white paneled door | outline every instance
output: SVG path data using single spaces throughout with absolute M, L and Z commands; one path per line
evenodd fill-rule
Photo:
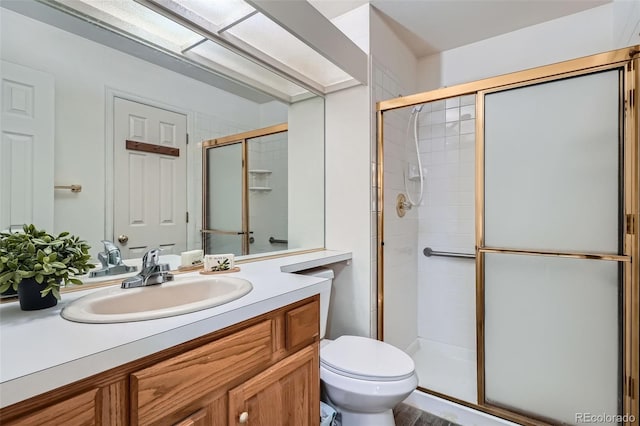
M 2 100 L 0 124 L 0 230 L 13 229 L 21 229 L 22 225 L 32 223 L 41 228 L 53 233 L 54 202 L 54 78 L 49 74 L 13 63 L 2 61 L 0 70 L 1 78 L 0 96 Z
M 114 103 L 114 240 L 119 246 L 125 259 L 141 257 L 148 249 L 160 247 L 164 250 L 163 254 L 178 254 L 186 249 L 187 221 L 186 166 L 187 117 L 182 114 L 116 97 Z M 127 149 L 127 141 L 142 142 L 151 150 Z M 178 149 L 178 155 L 171 155 L 161 148 Z M 160 152 L 153 152 L 156 147 Z

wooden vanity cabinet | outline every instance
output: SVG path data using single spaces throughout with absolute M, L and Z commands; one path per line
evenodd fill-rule
M 310 426 L 319 424 L 319 297 L 315 296 L 163 351 L 95 376 L 0 410 L 0 423 L 4 425 L 103 425 L 116 426 L 127 425 L 226 426 L 247 424 L 256 425 L 275 425 Z

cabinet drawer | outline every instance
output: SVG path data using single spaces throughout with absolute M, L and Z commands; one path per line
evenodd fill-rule
M 272 359 L 273 337 L 272 321 L 269 319 L 220 339 L 156 364 L 131 375 L 131 415 L 133 424 L 146 424 L 163 423 L 208 395 L 249 372 L 254 371 L 262 365 L 268 365 Z
M 289 350 L 305 346 L 315 341 L 319 335 L 319 301 L 316 299 L 311 302 L 288 311 L 285 314 L 286 340 L 286 349 Z

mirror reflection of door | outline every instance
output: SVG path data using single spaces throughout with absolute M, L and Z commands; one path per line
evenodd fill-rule
M 288 249 L 288 154 L 287 143 L 288 127 L 286 123 L 203 142 L 203 162 L 204 166 L 203 183 L 203 246 L 207 254 L 232 253 L 236 255 L 256 254 Z
M 2 100 L 0 122 L 0 230 L 21 230 L 23 224 L 35 224 L 38 228 L 53 232 L 54 188 L 54 79 L 52 75 L 27 67 L 2 60 L 1 64 L 2 72 L 0 91 Z
M 186 250 L 187 218 L 186 173 L 186 156 L 187 120 L 186 115 L 115 97 L 114 102 L 114 241 L 120 248 L 124 258 L 139 258 L 150 248 L 162 248 L 165 254 L 177 254 Z M 148 145 L 127 150 L 127 141 L 141 142 Z M 159 152 L 149 152 L 144 149 L 157 150 Z
M 206 184 L 208 199 L 205 219 L 206 229 L 203 233 L 205 253 L 232 253 L 238 255 L 244 254 L 245 248 L 244 240 L 243 211 L 243 143 L 239 142 L 207 150 L 205 162 Z

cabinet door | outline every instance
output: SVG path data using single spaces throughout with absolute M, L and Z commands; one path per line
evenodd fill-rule
M 40 425 L 45 426 L 59 425 L 72 426 L 85 426 L 98 425 L 102 424 L 98 415 L 99 411 L 97 404 L 99 389 L 94 389 L 77 396 L 37 411 L 14 421 L 2 422 L 3 425 L 21 425 L 36 426 Z
M 0 424 L 4 426 L 24 425 L 31 426 L 118 426 L 128 425 L 128 387 L 127 380 L 123 379 L 98 388 L 80 390 L 80 393 L 68 397 L 63 392 L 62 399 L 58 390 L 45 394 L 29 403 L 10 406 L 8 410 L 0 410 Z M 52 403 L 55 397 L 59 402 Z
M 173 426 L 207 426 L 207 409 L 201 409 L 194 413 L 188 416 L 188 417 L 177 423 Z
M 252 426 L 309 426 L 319 424 L 319 363 L 318 344 L 316 343 L 288 357 L 241 385 L 229 391 L 229 426 L 248 424 Z

